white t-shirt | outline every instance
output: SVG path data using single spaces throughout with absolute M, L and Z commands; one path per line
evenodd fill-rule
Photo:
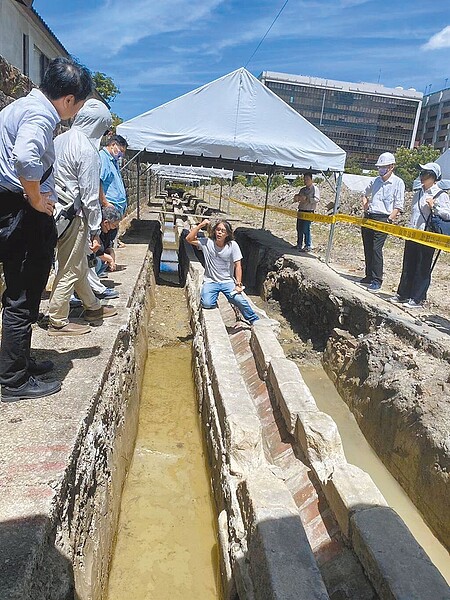
M 234 263 L 242 259 L 242 254 L 238 244 L 233 240 L 227 244 L 222 248 L 216 245 L 212 239 L 204 237 L 198 237 L 198 247 L 203 253 L 205 260 L 205 265 L 204 282 L 225 282 L 234 280 Z

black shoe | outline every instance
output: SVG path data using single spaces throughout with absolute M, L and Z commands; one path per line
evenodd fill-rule
M 359 283 L 364 284 L 371 284 L 372 282 L 372 278 L 368 277 L 363 277 L 359 282 Z
M 54 364 L 51 360 L 37 361 L 33 358 L 30 358 L 29 361 L 28 371 L 31 375 L 36 376 L 46 374 L 54 369 Z
M 35 399 L 48 396 L 58 392 L 61 388 L 61 381 L 40 381 L 31 376 L 25 383 L 18 387 L 1 386 L 1 398 L 2 402 L 12 402 L 24 399 Z

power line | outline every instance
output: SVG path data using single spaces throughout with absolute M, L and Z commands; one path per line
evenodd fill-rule
M 270 26 L 258 44 L 252 55 L 250 57 L 246 63 L 244 68 L 246 68 L 249 63 L 254 56 L 255 55 L 267 36 L 274 25 L 275 23 L 278 19 L 286 6 L 288 4 L 289 0 L 285 0 L 285 1 L 282 7 L 278 13 Z

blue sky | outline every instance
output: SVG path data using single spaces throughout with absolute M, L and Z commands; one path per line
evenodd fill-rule
M 282 6 L 285 0 L 128 0 L 79 0 L 69 3 L 52 0 L 35 0 L 33 6 L 68 50 L 93 71 L 101 71 L 112 77 L 121 91 L 111 109 L 126 120 L 245 65 Z M 383 2 L 376 0 L 290 0 L 262 45 L 247 67 L 256 76 L 265 70 L 357 82 L 380 82 L 387 86 L 413 87 L 423 92 L 427 89 L 434 91 L 450 85 L 450 7 L 448 1 L 398 0 Z

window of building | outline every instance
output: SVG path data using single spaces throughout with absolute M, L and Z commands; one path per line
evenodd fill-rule
M 27 76 L 29 76 L 29 37 L 27 34 L 23 34 L 22 57 L 23 57 L 22 70 L 23 74 Z
M 50 59 L 45 55 L 41 52 L 40 55 L 39 59 L 40 71 L 40 81 L 42 82 L 46 70 L 50 62 Z

